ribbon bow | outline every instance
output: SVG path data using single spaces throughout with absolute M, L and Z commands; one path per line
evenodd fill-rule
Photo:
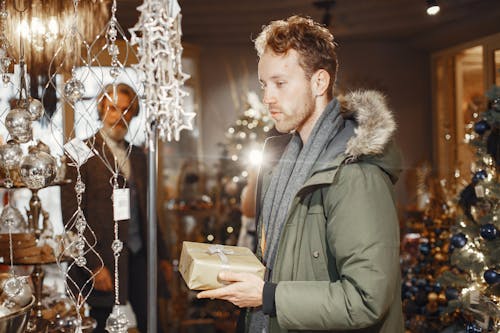
M 234 251 L 230 249 L 224 249 L 224 246 L 220 245 L 216 244 L 218 245 L 213 245 L 209 246 L 207 251 L 210 255 L 217 254 L 224 265 L 228 265 L 229 261 L 226 255 L 229 255 L 234 254 Z

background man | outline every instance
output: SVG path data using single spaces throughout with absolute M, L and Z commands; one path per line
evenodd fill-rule
M 87 222 L 97 238 L 96 251 L 102 258 L 104 267 L 93 253 L 88 253 L 86 257 L 88 267 L 95 273 L 94 288 L 87 301 L 91 307 L 91 316 L 97 320 L 98 326 L 94 332 L 104 333 L 105 324 L 114 304 L 114 257 L 111 245 L 114 239 L 114 227 L 112 193 L 113 189 L 112 185 L 113 173 L 119 171 L 118 182 L 120 188 L 130 188 L 130 221 L 119 221 L 119 237 L 124 246 L 119 258 L 119 271 L 120 303 L 125 305 L 129 301 L 135 313 L 139 332 L 146 332 L 147 320 L 147 292 L 146 281 L 147 263 L 146 244 L 147 220 L 146 213 L 147 159 L 142 149 L 125 141 L 129 123 L 139 112 L 138 96 L 130 86 L 121 83 L 106 86 L 98 99 L 98 112 L 104 126 L 86 143 L 98 153 L 79 168 L 82 180 L 86 186 L 81 207 L 85 215 Z M 76 178 L 76 168 L 70 167 L 67 174 L 73 181 L 72 185 L 62 187 L 62 200 L 63 220 L 66 224 L 76 210 L 76 195 L 74 189 Z M 86 271 L 75 266 L 69 272 L 80 288 L 90 278 Z M 160 237 L 158 254 L 165 274 L 168 274 L 169 266 L 166 260 L 167 254 Z M 159 288 L 166 288 L 165 283 L 159 283 Z

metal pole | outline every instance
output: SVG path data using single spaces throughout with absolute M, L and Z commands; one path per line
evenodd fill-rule
M 157 214 L 156 207 L 157 185 L 158 142 L 157 135 L 157 127 L 155 123 L 151 124 L 152 132 L 152 136 L 148 150 L 148 182 L 147 205 L 148 214 L 147 251 L 147 285 L 148 299 L 147 333 L 157 333 Z M 136 272 L 136 274 L 141 274 L 141 272 Z

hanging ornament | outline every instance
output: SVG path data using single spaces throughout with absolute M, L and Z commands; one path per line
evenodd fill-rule
M 494 270 L 493 269 L 489 269 L 485 271 L 483 275 L 484 279 L 489 285 L 493 285 L 500 282 L 500 274 Z
M 475 183 L 476 183 L 487 178 L 488 174 L 487 173 L 485 170 L 480 170 L 475 173 L 474 174 L 472 181 Z
M 474 130 L 477 134 L 482 135 L 491 128 L 489 124 L 485 119 L 479 121 L 474 124 Z
M 24 219 L 21 213 L 18 209 L 14 207 L 9 204 L 5 206 L 0 216 L 0 233 L 16 232 L 17 233 L 21 232 L 25 232 L 26 228 L 26 224 Z
M 113 308 L 112 312 L 108 318 L 106 322 L 106 326 L 105 329 L 110 333 L 127 333 L 128 329 L 128 325 L 129 323 L 125 313 L 121 312 L 119 306 L 115 305 Z
M 40 100 L 32 98 L 29 103 L 28 108 L 28 110 L 31 116 L 31 121 L 35 121 L 40 119 L 43 115 L 44 111 L 44 109 L 43 105 Z
M 82 82 L 74 77 L 73 77 L 65 83 L 64 90 L 64 95 L 68 101 L 74 104 L 80 100 L 84 96 L 85 92 L 85 88 Z
M 22 180 L 29 189 L 39 189 L 50 185 L 55 178 L 57 171 L 57 163 L 55 158 L 49 154 L 41 150 L 35 146 L 29 148 L 29 154 L 22 159 L 20 169 L 20 175 Z
M 466 325 L 466 329 L 465 333 L 481 333 L 483 332 L 482 328 L 477 326 L 477 325 L 473 323 L 470 323 Z
M 31 301 L 32 295 L 32 291 L 30 286 L 29 286 L 27 277 L 12 276 L 3 281 L 2 287 L 3 291 L 1 302 L 8 308 L 12 308 L 15 306 L 21 307 L 27 305 Z
M 451 238 L 451 243 L 453 246 L 457 248 L 461 248 L 465 246 L 467 242 L 467 238 L 465 234 L 461 233 L 458 233 Z
M 481 225 L 480 230 L 480 234 L 484 239 L 489 240 L 494 240 L 497 236 L 498 231 L 497 230 L 494 224 L 489 223 L 487 224 Z
M 13 170 L 18 168 L 22 157 L 22 150 L 18 143 L 10 139 L 6 144 L 0 146 L 0 166 L 8 170 Z
M 10 110 L 5 119 L 5 125 L 12 139 L 19 143 L 26 143 L 32 139 L 31 116 L 29 112 L 24 108 L 15 108 Z
M 179 4 L 176 0 L 169 1 L 168 5 L 158 0 L 143 3 L 138 9 L 141 13 L 138 23 L 130 30 L 131 36 L 131 44 L 138 44 L 138 56 L 139 62 L 135 67 L 145 73 L 143 81 L 145 89 L 146 109 L 148 144 L 152 144 L 152 133 L 157 130 L 161 140 L 180 140 L 180 130 L 193 128 L 192 122 L 195 115 L 193 112 L 185 112 L 183 105 L 187 93 L 181 88 L 189 76 L 182 71 L 181 17 Z

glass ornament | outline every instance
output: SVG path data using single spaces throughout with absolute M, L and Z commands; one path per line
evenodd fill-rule
M 491 128 L 489 124 L 486 120 L 480 120 L 474 124 L 474 130 L 477 134 L 482 135 L 488 130 Z
M 75 262 L 78 267 L 82 267 L 86 265 L 87 263 L 87 261 L 85 257 L 81 256 L 80 256 L 76 258 L 75 257 Z
M 10 139 L 6 144 L 0 146 L 0 166 L 8 170 L 18 169 L 23 153 L 22 150 L 18 143 Z
M 10 307 L 16 306 L 22 307 L 28 304 L 31 300 L 33 294 L 31 288 L 28 283 L 28 279 L 25 277 L 13 276 L 3 281 L 3 293 L 6 297 L 5 301 L 6 300 Z
M 41 101 L 37 99 L 31 99 L 28 105 L 28 110 L 31 116 L 31 121 L 35 121 L 41 118 L 43 115 L 45 109 Z
M 75 226 L 75 227 L 78 232 L 82 233 L 85 231 L 87 224 L 85 219 L 83 215 L 84 214 L 80 214 L 77 219 Z
M 129 323 L 125 313 L 121 312 L 120 308 L 116 305 L 113 308 L 112 312 L 108 318 L 106 322 L 106 326 L 105 329 L 110 333 L 127 333 L 128 329 L 128 325 Z
M 10 232 L 14 233 L 23 232 L 26 230 L 26 224 L 24 219 L 20 211 L 16 208 L 10 205 L 4 206 L 4 208 L 0 216 L 0 233 L 6 233 Z
M 2 77 L 2 81 L 5 85 L 6 84 L 10 83 L 10 78 L 9 76 L 4 74 Z
M 75 78 L 72 78 L 68 81 L 67 81 L 64 87 L 64 96 L 73 104 L 80 100 L 84 95 L 85 91 L 85 88 L 82 82 Z
M 480 234 L 484 239 L 489 240 L 494 240 L 497 236 L 498 231 L 497 230 L 494 224 L 489 223 L 487 224 L 481 225 L 480 230 Z
M 122 71 L 119 67 L 112 67 L 109 72 L 111 76 L 111 77 L 115 78 L 119 77 Z
M 29 189 L 40 189 L 50 185 L 55 178 L 57 171 L 57 162 L 54 157 L 36 147 L 30 147 L 29 152 L 21 161 L 20 170 L 20 175 L 22 180 Z
M 113 253 L 115 253 L 116 254 L 121 252 L 123 248 L 123 242 L 117 239 L 113 241 L 112 244 L 111 249 L 112 247 Z
M 496 284 L 496 283 L 500 282 L 500 274 L 494 270 L 493 269 L 489 269 L 484 272 L 483 276 L 486 282 L 490 285 Z
M 76 194 L 83 194 L 85 191 L 85 184 L 79 179 L 78 179 L 75 185 L 75 190 Z
M 476 183 L 487 178 L 488 175 L 486 171 L 484 170 L 480 170 L 475 173 L 474 174 L 472 182 Z
M 461 233 L 458 233 L 451 238 L 451 243 L 453 246 L 457 248 L 461 248 L 465 246 L 467 242 L 467 238 L 465 234 Z
M 32 138 L 31 116 L 27 109 L 21 108 L 15 108 L 10 110 L 5 119 L 5 125 L 7 129 L 13 140 L 19 143 L 25 143 L 31 140 Z

